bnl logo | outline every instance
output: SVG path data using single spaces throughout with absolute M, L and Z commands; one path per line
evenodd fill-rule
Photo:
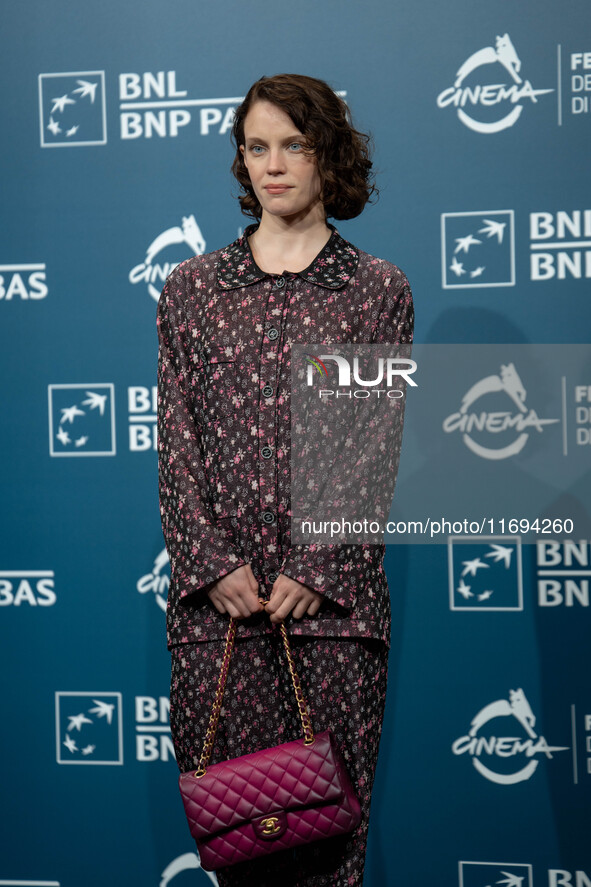
M 471 288 L 515 286 L 514 210 L 497 211 L 455 213 L 442 213 L 441 221 L 442 288 Z
M 82 72 L 39 74 L 39 103 L 41 147 L 62 147 L 103 145 L 107 143 L 104 71 L 88 71 Z
M 61 691 L 55 693 L 56 721 L 56 759 L 59 764 L 88 764 L 123 765 L 122 704 L 121 692 L 81 692 Z
M 483 862 L 459 861 L 459 887 L 510 887 L 532 887 L 532 866 L 528 864 L 496 863 Z
M 64 456 L 111 456 L 116 454 L 114 385 L 110 383 L 78 383 L 76 384 L 53 384 L 48 386 L 49 428 L 50 455 L 55 457 Z
M 482 537 L 476 542 L 473 537 L 450 537 L 448 544 L 449 596 L 451 611 L 495 610 L 500 611 L 523 611 L 523 594 L 521 544 L 518 537 Z

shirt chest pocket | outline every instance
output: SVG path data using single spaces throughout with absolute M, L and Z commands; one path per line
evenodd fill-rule
M 202 387 L 203 405 L 205 417 L 211 421 L 218 417 L 228 416 L 236 410 L 233 401 L 236 395 L 236 356 L 231 348 L 213 344 L 206 344 L 202 350 L 202 360 L 203 372 Z

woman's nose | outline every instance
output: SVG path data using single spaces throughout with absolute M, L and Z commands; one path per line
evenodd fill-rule
M 280 148 L 276 149 L 270 149 L 268 156 L 268 173 L 280 173 L 285 171 L 285 163 L 283 153 Z

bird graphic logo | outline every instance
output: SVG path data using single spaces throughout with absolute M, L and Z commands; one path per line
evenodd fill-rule
M 105 96 L 105 79 L 103 70 L 87 72 L 39 74 L 39 102 L 41 147 L 65 147 L 107 144 Z
M 514 231 L 513 210 L 502 211 L 454 213 L 443 213 L 441 219 L 442 255 L 442 284 L 444 289 L 501 286 L 510 286 L 515 284 Z
M 114 387 L 111 383 L 89 384 L 80 384 L 70 385 L 49 385 L 49 404 L 50 455 L 55 456 L 115 455 Z
M 521 546 L 519 541 L 513 537 L 491 540 L 476 540 L 472 537 L 452 537 L 449 543 L 449 587 L 450 609 L 463 611 L 492 610 L 518 611 L 523 609 L 523 600 L 521 566 Z
M 116 692 L 101 693 L 60 691 L 55 694 L 56 714 L 56 738 L 57 762 L 61 764 L 123 764 L 121 708 L 121 694 Z

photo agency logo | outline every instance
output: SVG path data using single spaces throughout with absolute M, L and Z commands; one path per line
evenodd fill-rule
M 533 887 L 533 879 L 532 866 L 528 864 L 484 862 L 459 861 L 459 887 L 492 887 L 497 884 L 501 887 Z
M 143 576 L 138 580 L 136 588 L 141 595 L 152 594 L 157 606 L 165 613 L 167 604 L 167 598 L 170 582 L 170 563 L 167 551 L 164 548 L 156 558 L 151 571 Z
M 541 419 L 534 409 L 525 405 L 527 393 L 514 363 L 501 365 L 499 374 L 491 374 L 474 383 L 463 396 L 459 410 L 447 416 L 443 423 L 443 431 L 448 434 L 459 433 L 465 446 L 476 455 L 486 460 L 501 460 L 515 456 L 523 450 L 532 431 L 542 433 L 546 426 L 558 423 L 559 418 Z M 506 409 L 507 401 L 513 405 L 513 409 Z
M 49 384 L 48 389 L 49 433 L 49 448 L 51 457 L 100 456 L 116 456 L 115 419 L 115 398 L 114 385 L 110 383 L 77 383 L 75 384 Z
M 508 33 L 496 37 L 495 45 L 486 46 L 471 54 L 457 71 L 453 85 L 443 90 L 437 97 L 437 107 L 442 108 L 455 107 L 458 119 L 469 129 L 480 134 L 496 133 L 513 126 L 520 117 L 525 106 L 538 105 L 538 97 L 554 92 L 554 89 L 535 89 L 528 79 L 523 80 L 520 74 L 522 63 Z
M 107 144 L 105 92 L 105 71 L 87 71 L 85 72 L 45 73 L 38 76 L 41 147 L 77 147 Z
M 359 357 L 355 356 L 351 361 L 346 356 L 335 354 L 304 354 L 306 377 L 306 385 L 310 387 L 315 386 L 318 381 L 325 384 L 335 384 L 340 388 L 351 389 L 344 393 L 326 388 L 318 388 L 318 398 L 366 398 L 374 394 L 379 398 L 383 395 L 387 398 L 395 400 L 402 398 L 404 392 L 393 387 L 398 380 L 403 379 L 409 386 L 418 387 L 418 383 L 410 377 L 417 371 L 417 363 L 409 358 L 401 357 L 378 357 L 370 371 L 375 376 L 369 379 L 363 378 L 359 363 Z M 326 361 L 333 361 L 337 371 L 337 378 L 335 383 L 333 374 L 328 371 Z M 365 349 L 364 356 L 368 357 L 371 353 Z M 353 384 L 363 387 L 352 389 Z M 387 388 L 377 388 L 384 383 Z M 394 346 L 399 350 L 405 346 Z
M 518 537 L 482 537 L 476 542 L 473 537 L 462 537 L 450 536 L 448 542 L 448 565 L 450 610 L 455 611 L 488 611 L 514 612 L 523 610 L 523 588 L 521 543 Z
M 61 691 L 55 693 L 56 725 L 56 759 L 58 764 L 123 765 L 122 701 L 121 692 L 79 692 Z
M 144 260 L 133 268 L 129 274 L 129 282 L 134 285 L 141 284 L 145 286 L 148 294 L 154 301 L 158 301 L 165 281 L 172 271 L 183 261 L 195 255 L 204 255 L 206 248 L 206 243 L 194 215 L 182 217 L 181 225 L 173 226 L 160 233 L 148 246 Z
M 509 690 L 509 700 L 499 699 L 483 707 L 471 721 L 469 733 L 458 738 L 452 744 L 452 754 L 459 756 L 466 754 L 470 755 L 474 767 L 485 779 L 500 785 L 510 785 L 529 780 L 537 769 L 541 758 L 552 759 L 555 752 L 566 751 L 569 747 L 550 746 L 542 735 L 538 735 L 534 728 L 536 719 L 522 689 Z
M 515 286 L 515 242 L 513 210 L 454 212 L 441 214 L 442 287 L 446 289 L 500 287 Z

